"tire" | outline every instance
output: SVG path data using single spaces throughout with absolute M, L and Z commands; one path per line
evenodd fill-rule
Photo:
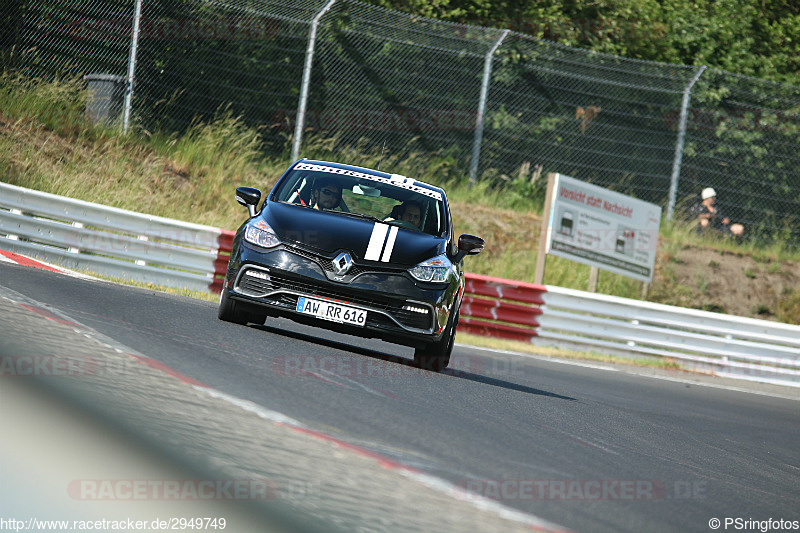
M 237 302 L 230 298 L 227 291 L 224 288 L 221 293 L 218 311 L 218 319 L 225 321 L 245 325 L 247 322 L 246 316 L 241 311 L 237 309 Z
M 220 301 L 218 309 L 218 318 L 224 321 L 244 325 L 250 322 L 260 325 L 263 325 L 266 319 L 267 313 L 251 309 L 245 304 L 236 301 L 230 298 L 227 291 L 223 290 L 220 297 Z
M 449 364 L 454 342 L 456 328 L 460 312 L 460 306 L 459 310 L 452 316 L 440 341 L 429 343 L 423 347 L 415 349 L 414 358 L 414 365 L 422 369 L 436 372 L 440 372 L 446 368 Z

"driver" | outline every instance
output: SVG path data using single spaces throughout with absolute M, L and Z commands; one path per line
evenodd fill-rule
M 335 209 L 340 205 L 342 197 L 342 191 L 341 187 L 336 180 L 329 178 L 324 178 L 317 181 L 312 191 L 310 205 L 314 208 L 319 210 L 328 209 Z

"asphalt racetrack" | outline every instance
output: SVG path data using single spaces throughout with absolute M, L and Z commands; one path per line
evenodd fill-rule
M 180 428 L 168 420 L 179 408 L 182 420 L 214 418 L 240 401 L 253 413 L 272 413 L 240 424 L 271 424 L 271 430 L 223 431 L 212 424 L 193 424 L 193 457 L 217 469 L 257 471 L 259 462 L 270 464 L 270 477 L 280 476 L 295 489 L 287 505 L 298 513 L 348 530 L 457 529 L 459 517 L 470 521 L 472 531 L 501 528 L 483 515 L 507 512 L 522 528 L 583 531 L 713 531 L 714 520 L 752 521 L 796 521 L 800 518 L 800 395 L 795 388 L 765 387 L 749 392 L 742 383 L 678 374 L 656 377 L 614 369 L 610 370 L 456 346 L 451 368 L 438 375 L 410 367 L 411 348 L 327 332 L 271 318 L 264 326 L 240 326 L 218 321 L 214 303 L 0 263 L 0 355 L 13 356 L 23 350 L 77 350 L 67 330 L 73 323 L 94 332 L 118 353 L 129 351 L 147 363 L 148 392 L 108 387 L 109 400 L 92 400 L 113 409 L 115 396 L 134 403 L 159 402 L 146 417 L 119 415 L 136 433 L 177 446 Z M 220 393 L 229 402 L 213 409 L 204 400 L 176 401 L 177 395 L 197 394 L 197 383 Z M 427 511 L 413 500 L 415 483 L 432 492 L 423 498 L 444 518 L 432 525 L 416 524 Z M 285 429 L 281 415 L 303 429 L 269 442 L 267 437 Z M 272 446 L 268 461 L 250 449 L 255 445 Z M 393 470 L 407 473 L 401 481 L 383 480 Z M 65 330 L 42 343 L 50 326 Z M 476 510 L 474 519 L 466 510 L 448 512 L 451 505 Z M 359 451 L 357 460 L 346 455 L 348 445 Z M 527 525 L 515 512 L 532 517 Z

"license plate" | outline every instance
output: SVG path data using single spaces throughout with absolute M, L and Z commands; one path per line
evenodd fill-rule
M 296 308 L 297 312 L 314 316 L 324 320 L 364 327 L 366 321 L 367 311 L 332 302 L 310 298 L 303 297 L 299 297 Z

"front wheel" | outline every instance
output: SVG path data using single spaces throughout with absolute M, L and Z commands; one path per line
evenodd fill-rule
M 428 343 L 425 347 L 415 349 L 414 360 L 414 364 L 419 368 L 436 372 L 440 372 L 448 366 L 454 343 L 455 333 L 460 311 L 460 308 L 451 318 L 441 339 L 437 342 Z
M 260 324 L 264 324 L 266 317 L 266 313 L 259 311 L 253 311 L 249 309 L 247 305 L 236 301 L 230 298 L 227 291 L 223 290 L 220 297 L 220 301 L 218 309 L 218 318 L 221 320 L 238 324 L 245 325 L 249 322 Z

